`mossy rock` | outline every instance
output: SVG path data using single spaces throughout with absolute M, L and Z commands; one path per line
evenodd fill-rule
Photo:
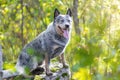
M 61 68 L 55 67 L 50 69 L 52 70 L 50 71 L 55 72 Z

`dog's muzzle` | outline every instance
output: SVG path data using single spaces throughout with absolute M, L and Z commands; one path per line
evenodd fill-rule
M 65 25 L 65 28 L 68 29 L 69 27 L 69 25 Z
M 69 39 L 69 25 L 65 25 L 65 28 L 63 30 L 59 25 L 58 27 L 62 33 L 65 38 Z

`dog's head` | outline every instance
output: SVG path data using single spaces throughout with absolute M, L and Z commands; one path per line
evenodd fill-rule
M 56 9 L 55 8 L 54 15 L 54 22 L 55 28 L 58 34 L 68 39 L 69 39 L 70 34 L 69 34 L 71 29 L 72 21 L 71 14 L 72 14 L 70 9 L 68 9 L 66 14 L 64 15 L 60 14 L 60 12 Z

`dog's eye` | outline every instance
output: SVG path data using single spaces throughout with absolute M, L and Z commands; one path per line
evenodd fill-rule
M 69 22 L 70 22 L 70 20 L 66 20 Z
M 61 20 L 61 22 L 64 22 L 64 20 Z

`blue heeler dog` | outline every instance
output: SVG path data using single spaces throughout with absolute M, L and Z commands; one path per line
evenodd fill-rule
M 71 15 L 71 11 L 72 10 L 68 9 L 66 15 L 59 14 L 61 13 L 56 9 L 55 8 L 54 15 L 54 21 L 49 24 L 47 29 L 36 37 L 36 38 L 25 46 L 21 52 L 21 54 L 19 56 L 16 66 L 16 73 L 25 75 L 30 73 L 34 73 L 34 71 L 38 71 L 43 70 L 37 67 L 43 63 L 44 60 L 45 62 L 45 67 L 46 75 L 52 75 L 52 73 L 49 68 L 50 60 L 51 59 L 55 57 L 59 56 L 60 59 L 63 65 L 63 67 L 67 67 L 66 63 L 65 62 L 64 55 L 64 51 L 70 39 L 71 28 L 72 22 Z M 5 71 L 4 70 L 3 78 L 6 75 L 11 75 Z

